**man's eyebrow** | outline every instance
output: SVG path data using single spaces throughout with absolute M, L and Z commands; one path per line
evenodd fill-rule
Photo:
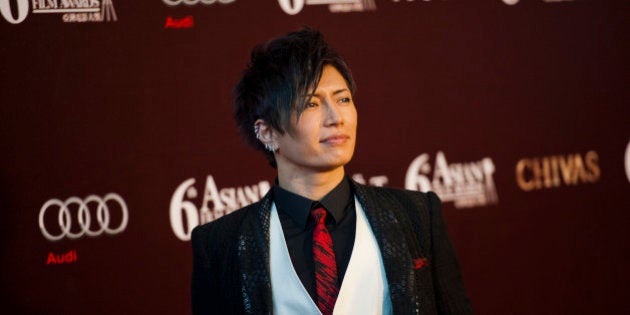
M 348 91 L 350 91 L 346 88 L 344 88 L 342 89 L 336 90 L 331 94 L 335 95 Z M 308 98 L 315 97 L 320 97 L 322 96 L 318 93 L 315 93 L 311 94 L 307 94 L 304 96 Z

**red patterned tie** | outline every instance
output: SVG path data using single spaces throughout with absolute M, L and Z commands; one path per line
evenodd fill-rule
M 320 207 L 311 211 L 311 215 L 315 221 L 315 226 L 313 232 L 313 254 L 315 269 L 316 286 L 318 299 L 317 304 L 323 315 L 327 315 L 332 314 L 339 291 L 337 279 L 337 268 L 332 240 L 330 235 L 324 223 L 326 218 L 327 213 L 325 209 Z

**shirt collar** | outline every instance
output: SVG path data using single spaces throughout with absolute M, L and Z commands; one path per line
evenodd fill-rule
M 325 207 L 328 212 L 331 213 L 335 222 L 339 222 L 345 215 L 349 204 L 353 201 L 351 189 L 348 179 L 345 176 L 342 181 L 319 201 L 315 201 L 291 192 L 282 188 L 276 184 L 273 189 L 274 201 L 279 211 L 281 211 L 289 215 L 296 224 L 305 227 L 308 220 L 309 214 L 311 209 L 320 204 Z

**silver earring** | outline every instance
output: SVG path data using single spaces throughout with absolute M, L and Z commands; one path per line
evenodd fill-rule
M 269 151 L 274 152 L 278 149 L 277 145 L 272 143 L 266 143 L 268 144 L 264 144 L 266 149 Z
M 260 130 L 260 126 L 258 125 L 254 125 L 254 130 L 256 139 L 260 140 L 260 136 L 259 132 Z

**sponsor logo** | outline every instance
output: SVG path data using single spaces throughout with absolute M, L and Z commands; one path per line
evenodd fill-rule
M 571 2 L 575 0 L 541 0 L 546 3 L 563 2 Z M 513 5 L 517 4 L 520 0 L 503 0 L 504 3 L 508 5 Z
M 563 185 L 570 186 L 586 183 L 594 183 L 600 180 L 601 171 L 598 162 L 598 153 L 594 151 L 590 151 L 583 155 L 578 153 L 565 155 L 559 155 L 529 158 L 524 158 L 518 161 L 515 168 L 517 185 L 524 191 L 528 191 L 553 188 L 559 187 Z
M 76 249 L 74 249 L 67 252 L 59 254 L 55 254 L 51 252 L 49 252 L 49 253 L 46 260 L 46 265 L 51 265 L 76 263 L 78 258 Z
M 435 192 L 439 195 L 443 202 L 454 202 L 455 208 L 465 208 L 479 206 L 493 205 L 498 203 L 498 197 L 493 178 L 495 167 L 491 158 L 485 157 L 478 161 L 462 163 L 448 163 L 444 153 L 440 151 L 436 154 L 435 164 L 433 168 L 429 162 L 430 158 L 429 154 L 425 153 L 420 155 L 412 161 L 406 173 L 405 186 L 406 189 L 426 192 L 431 190 Z
M 233 187 L 227 187 L 219 190 L 211 174 L 206 179 L 202 195 L 201 207 L 198 208 L 191 200 L 198 198 L 198 192 L 194 185 L 196 180 L 193 178 L 188 179 L 179 185 L 172 196 L 170 204 L 170 220 L 172 229 L 176 237 L 183 241 L 190 241 L 190 234 L 193 228 L 199 225 L 212 221 L 243 207 L 260 200 L 269 190 L 271 186 L 268 181 L 261 181 L 257 184 L 247 186 Z
M 168 6 L 173 7 L 182 5 L 189 6 L 194 6 L 199 4 L 204 5 L 208 5 L 219 4 L 224 5 L 231 4 L 237 0 L 162 0 L 162 2 Z M 194 20 L 193 16 L 189 15 L 182 18 L 176 19 L 170 16 L 166 18 L 164 26 L 165 29 L 172 28 L 170 29 L 175 29 L 190 28 L 194 27 Z
M 305 5 L 327 5 L 331 13 L 349 12 L 355 12 L 376 10 L 375 0 L 278 0 L 279 5 L 284 12 L 289 15 L 295 15 L 301 12 Z
M 104 198 L 94 195 L 87 196 L 84 200 L 77 197 L 71 197 L 63 201 L 56 199 L 49 199 L 41 208 L 39 214 L 39 226 L 42 234 L 48 241 L 58 241 L 65 237 L 72 239 L 77 239 L 85 235 L 92 237 L 100 236 L 104 233 L 112 235 L 118 234 L 124 231 L 128 223 L 128 209 L 126 204 L 122 197 L 114 193 L 109 193 Z M 58 220 L 51 219 L 51 216 Z M 76 211 L 76 215 L 71 214 Z M 121 221 L 116 223 L 113 221 Z
M 229 4 L 234 2 L 237 0 L 163 0 L 164 3 L 169 6 L 177 6 L 183 4 L 189 6 L 197 5 L 198 4 L 209 5 L 217 3 L 224 4 Z
M 165 29 L 170 28 L 192 28 L 194 25 L 194 21 L 193 17 L 189 15 L 183 18 L 177 19 L 175 19 L 169 16 L 166 20 L 164 27 Z
M 626 149 L 625 158 L 625 165 L 626 173 L 629 183 L 630 181 L 630 141 Z
M 112 0 L 31 0 L 32 8 L 31 14 L 62 14 L 62 22 L 93 22 L 116 21 L 117 17 Z M 19 24 L 25 20 L 29 12 L 29 0 L 18 0 L 14 2 L 15 6 L 16 16 L 12 13 L 11 1 L 7 0 L 0 0 L 0 12 L 6 21 L 13 24 Z

